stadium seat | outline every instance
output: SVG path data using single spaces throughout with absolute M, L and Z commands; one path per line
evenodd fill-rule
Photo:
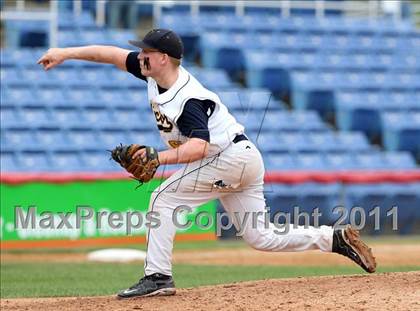
M 4 85 L 13 85 L 22 84 L 22 80 L 23 78 L 19 69 L 14 67 L 7 67 L 2 65 L 0 73 L 1 79 L 1 84 Z
M 134 142 L 130 141 L 130 137 L 128 135 L 126 130 L 121 129 L 121 130 L 111 128 L 107 128 L 100 131 L 99 132 L 99 139 L 101 143 L 105 150 L 106 149 L 110 150 L 121 143 L 122 144 L 129 144 Z
M 297 161 L 296 163 L 295 155 L 290 153 L 280 153 L 278 154 L 274 153 L 270 153 L 265 155 L 265 163 L 266 169 L 271 170 L 287 170 L 285 171 L 295 170 L 298 166 Z
M 358 169 L 367 170 L 376 170 L 387 169 L 388 167 L 387 163 L 385 161 L 383 154 L 379 152 L 365 152 L 361 153 L 358 153 L 354 154 L 355 162 L 358 168 Z
M 357 163 L 356 163 L 354 159 L 353 154 L 346 152 L 330 152 L 325 155 L 325 157 L 326 165 L 329 170 L 336 171 L 358 169 Z
M 54 149 L 62 149 L 71 148 L 68 144 L 68 138 L 64 131 L 61 131 L 59 127 L 54 127 L 44 126 L 46 127 L 41 127 L 36 130 L 34 134 L 39 144 L 43 148 L 47 150 Z
M 414 157 L 408 152 L 386 152 L 384 153 L 386 164 L 387 162 L 387 167 L 394 169 L 415 169 L 416 167 L 416 163 Z
M 299 153 L 296 158 L 298 171 L 299 170 L 307 170 L 312 171 L 310 170 L 320 171 L 326 169 L 326 163 L 324 157 L 319 153 L 314 152 L 312 153 Z
M 0 120 L 1 128 L 8 128 L 10 124 L 11 126 L 16 125 L 21 122 L 20 121 L 18 111 L 14 105 L 10 103 L 7 103 L 2 101 L 2 103 L 0 107 Z
M 333 212 L 334 208 L 340 205 L 341 201 L 341 196 L 342 190 L 340 184 L 330 184 L 305 183 L 299 187 L 300 193 L 299 203 L 300 211 L 308 213 L 310 216 L 310 224 L 314 225 L 312 214 L 317 207 L 320 214 L 319 221 L 319 225 L 332 225 L 338 220 L 338 215 Z
M 98 141 L 96 131 L 92 130 L 89 126 L 85 125 L 79 125 L 78 127 L 74 126 L 68 129 L 67 132 L 68 142 L 75 150 L 79 150 L 85 148 L 97 149 L 102 145 Z
M 80 153 L 81 160 L 83 164 L 79 165 L 79 169 L 84 168 L 85 170 L 97 172 L 95 171 L 120 171 L 121 167 L 114 161 L 109 161 L 109 153 L 105 150 L 86 150 Z
M 261 132 L 255 137 L 254 141 L 262 153 L 273 152 L 287 152 L 290 150 L 290 146 L 286 144 L 286 143 L 282 138 L 283 136 L 273 132 Z
M 18 160 L 20 164 L 21 169 L 28 171 L 39 172 L 51 170 L 51 168 L 48 155 L 46 151 L 40 150 L 34 150 L 32 151 L 23 151 L 18 153 Z
M 399 150 L 411 151 L 416 157 L 420 157 L 420 113 L 407 113 L 393 112 L 391 113 L 382 113 L 383 139 L 385 148 L 392 151 Z
M 2 144 L 4 143 L 5 145 L 14 146 L 15 150 L 20 150 L 21 147 L 34 145 L 35 141 L 36 142 L 34 134 L 32 130 L 28 127 L 10 127 L 6 130 L 2 128 Z
M 58 171 L 62 172 L 75 171 L 81 171 L 82 165 L 81 158 L 79 152 L 75 150 L 61 151 L 63 150 L 58 150 L 51 153 L 50 170 Z M 93 164 L 91 168 L 94 168 Z
M 16 153 L 12 151 L 8 151 L 4 150 L 3 146 L 2 146 L 0 154 L 2 172 L 14 172 L 18 171 L 22 168 L 21 167 L 17 162 L 17 160 Z

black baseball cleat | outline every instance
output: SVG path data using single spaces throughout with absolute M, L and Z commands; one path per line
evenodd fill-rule
M 151 275 L 143 277 L 140 281 L 129 288 L 118 293 L 117 296 L 120 298 L 147 297 L 152 296 L 165 296 L 174 295 L 176 292 L 175 285 L 172 277 L 158 273 L 156 273 Z
M 338 229 L 334 230 L 333 239 L 333 244 L 332 251 L 336 253 L 340 254 L 349 258 L 363 268 L 367 272 L 371 273 L 375 272 L 376 268 L 376 262 L 375 258 L 372 253 L 371 249 L 365 243 L 361 241 L 360 236 L 358 231 L 349 226 L 344 229 Z

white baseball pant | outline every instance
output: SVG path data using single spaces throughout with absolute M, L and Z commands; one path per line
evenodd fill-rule
M 149 228 L 147 234 L 147 253 L 144 267 L 146 275 L 157 273 L 172 275 L 172 264 L 171 264 L 173 244 L 176 228 L 172 218 L 175 209 L 182 205 L 194 208 L 214 199 L 219 199 L 230 217 L 237 230 L 242 230 L 244 240 L 253 248 L 264 251 L 301 251 L 318 249 L 322 251 L 331 252 L 332 246 L 333 228 L 329 226 L 311 227 L 291 226 L 286 234 L 278 234 L 278 229 L 270 222 L 268 229 L 264 222 L 265 202 L 263 191 L 264 165 L 259 151 L 252 142 L 244 140 L 230 146 L 218 155 L 190 163 L 184 168 L 180 169 L 153 191 L 150 202 L 149 211 L 159 212 L 160 226 L 156 228 Z M 250 216 L 247 222 L 241 224 L 237 221 L 245 218 L 245 213 L 260 213 L 257 222 L 253 224 Z M 227 187 L 220 189 L 214 187 L 214 182 L 221 180 Z M 233 216 L 234 212 L 238 216 Z

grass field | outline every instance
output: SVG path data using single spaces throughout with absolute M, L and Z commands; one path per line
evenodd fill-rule
M 1 268 L 1 298 L 24 297 L 73 296 L 90 296 L 115 294 L 117 291 L 132 285 L 142 276 L 143 266 L 141 262 L 133 263 L 126 263 L 60 262 L 32 262 L 23 260 L 18 262 L 8 261 L 2 261 Z M 229 283 L 241 281 L 277 278 L 312 276 L 355 274 L 363 273 L 361 269 L 356 266 L 282 266 L 212 265 L 176 264 L 174 268 L 174 277 L 178 288 L 194 287 L 202 285 Z M 217 241 L 208 242 L 180 243 L 175 244 L 175 251 L 191 250 L 232 249 L 246 247 L 242 241 L 221 242 Z M 378 272 L 400 272 L 420 270 L 420 261 L 419 265 L 409 266 L 386 266 L 378 268 Z M 31 251 L 48 253 L 73 252 L 85 253 L 92 249 L 79 249 L 77 250 L 53 250 Z M 398 239 L 398 244 L 418 242 L 417 238 Z M 392 243 L 394 239 L 372 239 L 377 243 Z M 12 253 L 25 255 L 24 251 L 8 251 Z
M 87 296 L 115 294 L 117 291 L 132 285 L 142 273 L 142 264 L 80 263 L 11 263 L 1 265 L 1 298 L 25 297 L 72 296 Z M 358 267 L 306 267 L 284 266 L 275 267 L 259 266 L 213 266 L 191 265 L 174 265 L 174 276 L 177 287 L 181 288 L 215 284 L 230 283 L 238 281 L 305 276 L 312 276 L 363 273 Z M 382 268 L 377 272 L 405 271 L 420 270 L 420 266 L 416 267 L 390 267 Z

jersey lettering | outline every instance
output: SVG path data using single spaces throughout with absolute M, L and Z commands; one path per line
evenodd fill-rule
M 153 103 L 151 104 L 154 114 L 157 124 L 158 129 L 161 131 L 168 133 L 172 131 L 174 126 L 171 121 L 169 121 L 168 117 L 162 113 L 160 111 L 157 104 Z

